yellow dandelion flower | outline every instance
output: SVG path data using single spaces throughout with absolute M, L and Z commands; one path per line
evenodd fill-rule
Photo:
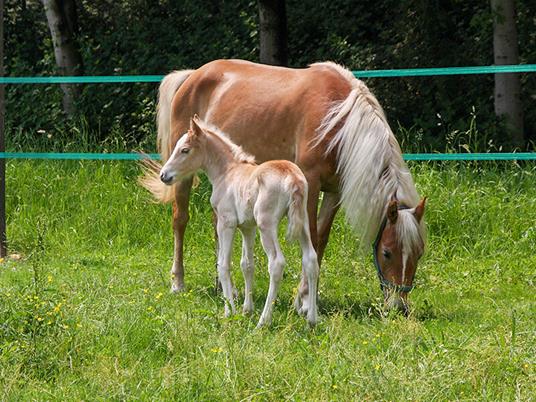
M 160 292 L 159 293 L 155 295 L 155 299 L 158 300 L 164 295 L 162 294 L 164 293 Z
M 367 340 L 363 340 L 362 344 L 365 345 L 369 344 L 368 343 L 368 341 Z
M 54 278 L 50 275 L 48 275 L 47 279 L 49 284 L 50 283 L 51 283 L 53 279 Z
M 379 371 L 377 370 L 379 370 L 381 366 L 378 364 L 375 365 L 375 370 Z
M 144 289 L 143 290 L 144 294 L 147 294 L 148 293 L 148 289 L 146 288 Z
M 76 327 L 77 325 L 77 328 L 82 328 L 82 325 L 79 323 L 77 323 Z
M 38 322 L 40 322 L 44 320 L 42 317 L 38 316 L 36 318 Z
M 339 387 L 335 384 L 333 384 L 332 387 L 333 389 L 337 389 Z
M 149 306 L 148 308 L 147 306 L 147 311 L 150 312 L 154 310 L 155 309 L 151 306 Z
M 529 364 L 527 363 L 526 363 L 522 366 L 526 369 L 530 368 L 529 367 Z
M 47 323 L 47 325 L 51 325 L 52 323 L 53 322 L 49 320 Z
M 223 349 L 220 347 L 216 347 L 218 348 L 213 348 L 212 347 L 211 352 L 215 353 L 219 353 L 223 352 Z

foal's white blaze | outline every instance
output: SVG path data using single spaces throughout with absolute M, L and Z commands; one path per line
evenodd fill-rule
M 171 165 L 177 157 L 179 151 L 186 141 L 187 140 L 187 136 L 185 133 L 177 142 L 169 158 L 164 165 L 161 170 L 161 174 L 169 174 L 172 169 Z

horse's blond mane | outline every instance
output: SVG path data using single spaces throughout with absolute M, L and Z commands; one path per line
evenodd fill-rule
M 244 163 L 248 163 L 255 164 L 255 157 L 252 155 L 244 151 L 241 146 L 237 145 L 230 139 L 228 135 L 217 127 L 199 119 L 197 121 L 201 128 L 205 131 L 217 137 L 229 147 L 234 157 L 238 162 Z
M 348 81 L 352 88 L 347 98 L 332 105 L 317 131 L 317 136 L 312 146 L 318 146 L 336 126 L 341 125 L 339 129 L 327 144 L 326 153 L 336 149 L 338 154 L 337 169 L 341 179 L 341 202 L 349 222 L 356 230 L 361 238 L 361 245 L 365 248 L 369 247 L 379 230 L 382 221 L 385 217 L 387 203 L 395 195 L 401 204 L 413 208 L 418 204 L 419 197 L 409 171 L 403 159 L 399 144 L 390 128 L 383 110 L 377 100 L 364 83 L 353 76 L 352 72 L 332 62 L 312 64 L 331 68 L 338 72 Z M 424 236 L 424 223 L 419 224 L 411 214 L 412 219 L 406 211 L 400 211 L 404 218 L 396 225 L 408 251 L 422 248 Z

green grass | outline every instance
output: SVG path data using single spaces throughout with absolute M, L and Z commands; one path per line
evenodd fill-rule
M 536 168 L 509 164 L 411 164 L 420 193 L 430 197 L 426 214 L 429 231 L 428 250 L 417 271 L 417 288 L 411 293 L 412 313 L 408 319 L 395 315 L 383 316 L 379 287 L 370 256 L 358 256 L 356 240 L 340 215 L 335 224 L 321 273 L 320 325 L 312 331 L 292 310 L 292 300 L 299 277 L 299 255 L 296 245 L 283 246 L 288 263 L 270 329 L 254 330 L 267 290 L 266 260 L 258 243 L 256 249 L 256 311 L 254 317 L 223 318 L 223 300 L 213 292 L 215 270 L 208 186 L 204 181 L 192 199 L 191 219 L 187 233 L 186 266 L 187 293 L 179 295 L 169 294 L 172 241 L 170 207 L 152 204 L 147 193 L 136 185 L 137 167 L 131 162 L 45 162 L 13 161 L 7 164 L 7 209 L 10 252 L 21 254 L 22 260 L 7 260 L 0 264 L 0 393 L 2 400 L 243 400 L 531 400 L 536 394 L 536 256 Z M 234 279 L 240 291 L 244 288 L 239 267 L 239 241 L 237 237 L 234 258 Z

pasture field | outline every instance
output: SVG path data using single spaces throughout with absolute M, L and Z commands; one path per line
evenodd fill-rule
M 208 185 L 204 180 L 192 199 L 185 260 L 187 291 L 179 295 L 169 293 L 172 240 L 170 207 L 151 203 L 149 195 L 135 183 L 140 170 L 131 162 L 109 162 L 9 161 L 7 168 L 7 209 L 10 252 L 19 254 L 21 259 L 7 259 L 0 264 L 0 393 L 2 400 L 370 400 L 466 401 L 533 400 L 536 394 L 536 178 L 535 164 L 491 163 L 410 164 L 420 194 L 430 197 L 426 214 L 429 232 L 428 250 L 417 271 L 416 288 L 411 294 L 412 312 L 408 319 L 382 311 L 382 298 L 370 255 L 358 255 L 356 239 L 340 214 L 335 224 L 320 275 L 320 324 L 313 330 L 307 330 L 305 320 L 293 311 L 292 302 L 300 271 L 298 245 L 283 245 L 288 264 L 270 328 L 255 330 L 268 285 L 265 257 L 257 239 L 255 316 L 223 318 L 223 299 L 213 291 L 216 271 Z M 239 265 L 239 238 L 235 241 L 233 277 L 239 290 L 244 290 Z

